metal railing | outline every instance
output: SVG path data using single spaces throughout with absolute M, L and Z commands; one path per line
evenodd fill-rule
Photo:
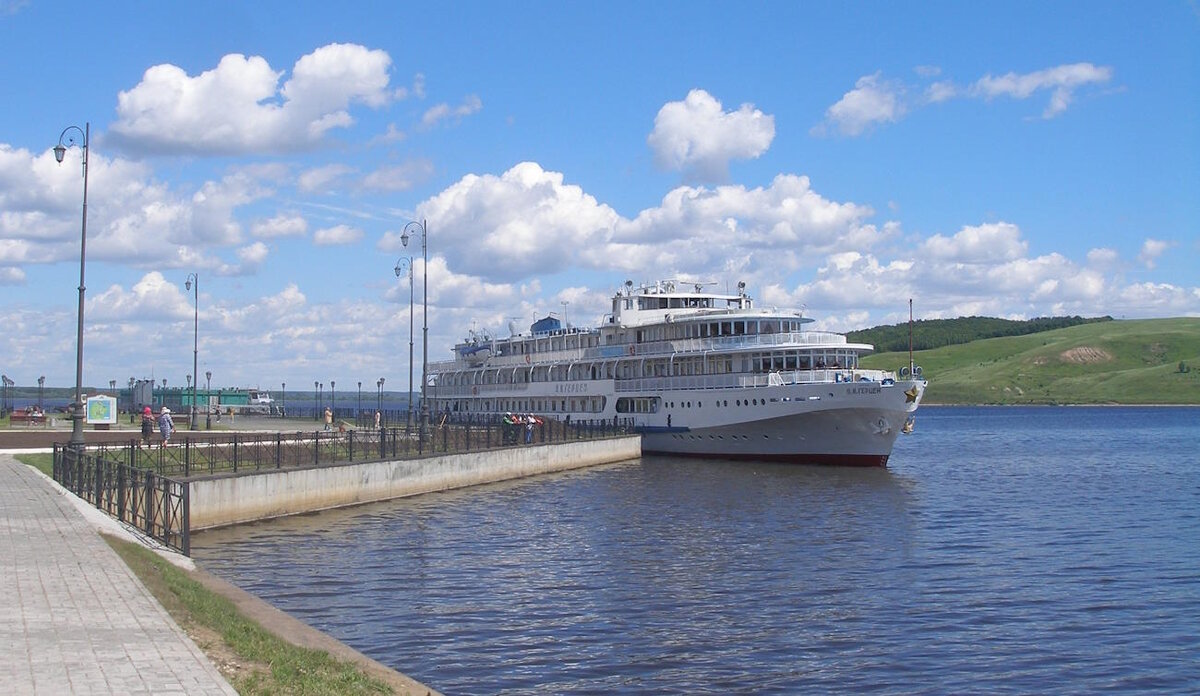
M 118 520 L 132 526 L 154 539 L 186 555 L 190 555 L 189 512 L 189 487 L 186 481 L 173 479 L 151 470 L 137 468 L 108 457 L 104 452 L 73 448 L 62 444 L 55 444 L 53 452 L 53 478 L 66 489 Z
M 183 554 L 190 555 L 190 480 L 199 476 L 235 474 L 275 469 L 313 467 L 365 461 L 383 461 L 440 454 L 477 452 L 506 447 L 625 436 L 631 431 L 629 421 L 560 421 L 541 418 L 537 424 L 509 423 L 498 417 L 457 418 L 449 414 L 437 414 L 436 421 L 427 427 L 383 428 L 379 430 L 317 431 L 310 433 L 232 433 L 179 441 L 166 447 L 144 446 L 136 439 L 124 444 L 105 443 L 75 448 L 59 443 L 53 446 L 53 478 L 62 486 L 99 509 Z
M 142 445 L 138 439 L 116 444 L 99 444 L 89 449 L 105 459 L 124 462 L 131 467 L 186 479 L 201 476 L 233 474 L 278 469 L 324 466 L 333 464 L 387 460 L 444 454 L 476 452 L 521 444 L 543 444 L 620 436 L 629 433 L 629 423 L 619 421 L 563 421 L 542 418 L 538 425 L 506 425 L 502 418 L 490 416 L 459 417 L 444 414 L 435 414 L 434 422 L 423 429 L 419 424 L 402 427 L 283 433 L 233 432 L 173 440 L 168 447 Z

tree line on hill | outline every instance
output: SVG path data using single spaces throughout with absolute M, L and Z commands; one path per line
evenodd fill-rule
M 972 316 L 952 319 L 918 320 L 912 323 L 912 346 L 914 350 L 925 350 L 990 338 L 1025 335 L 1083 324 L 1112 321 L 1112 316 L 1085 318 L 1077 316 L 1063 317 L 1045 317 L 1026 320 L 1010 320 L 997 318 Z M 908 323 L 881 326 L 846 333 L 849 342 L 873 344 L 877 352 L 906 352 L 909 348 L 910 327 Z

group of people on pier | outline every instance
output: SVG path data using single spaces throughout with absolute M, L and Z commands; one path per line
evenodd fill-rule
M 524 443 L 529 444 L 533 442 L 534 427 L 542 425 L 542 420 L 531 414 L 514 414 L 510 412 L 506 412 L 503 419 L 504 444 L 517 444 L 521 438 L 521 431 L 524 430 Z

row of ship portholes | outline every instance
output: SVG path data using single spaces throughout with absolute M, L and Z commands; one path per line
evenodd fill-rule
M 735 400 L 735 407 L 767 405 L 767 399 L 753 399 L 751 400 Z M 729 407 L 729 400 L 718 400 L 716 403 L 717 407 Z M 678 408 L 692 408 L 692 402 L 678 402 Z M 673 409 L 677 407 L 676 402 L 667 402 L 667 409 Z M 702 402 L 696 402 L 696 408 L 702 408 Z

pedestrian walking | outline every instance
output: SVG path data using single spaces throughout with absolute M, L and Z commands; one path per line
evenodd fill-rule
M 324 430 L 329 432 L 332 428 L 333 415 L 330 408 L 326 407 L 324 410 Z
M 171 415 L 170 409 L 164 406 L 161 409 L 158 420 L 158 424 L 162 440 L 160 447 L 166 447 L 169 443 L 170 438 L 175 430 L 175 427 Z
M 377 431 L 381 429 L 382 419 L 381 412 L 377 410 L 374 417 L 374 427 Z
M 141 424 L 142 445 L 149 446 L 155 426 L 155 421 L 150 406 L 145 406 L 142 413 Z

